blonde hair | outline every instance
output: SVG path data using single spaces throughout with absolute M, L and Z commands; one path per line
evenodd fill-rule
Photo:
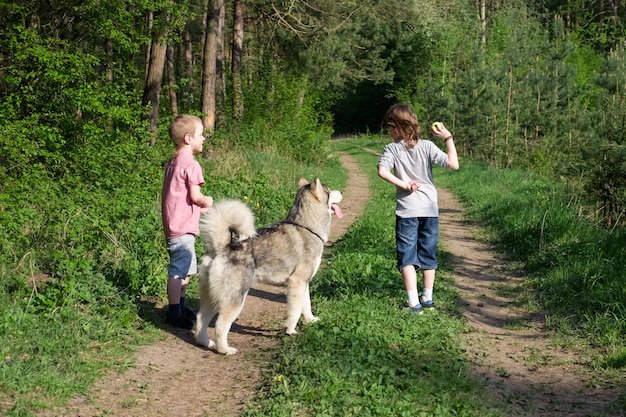
M 409 105 L 403 104 L 397 104 L 388 109 L 382 121 L 382 127 L 390 131 L 394 130 L 397 137 L 396 141 L 404 141 L 408 148 L 413 148 L 418 142 L 421 135 L 421 131 L 416 113 L 414 111 Z
M 202 121 L 199 117 L 192 115 L 179 115 L 170 123 L 169 130 L 169 135 L 173 143 L 177 146 L 181 146 L 184 142 L 185 134 L 194 135 L 198 124 L 202 125 Z

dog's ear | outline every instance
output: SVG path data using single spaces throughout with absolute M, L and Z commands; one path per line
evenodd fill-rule
M 324 193 L 324 187 L 319 178 L 316 177 L 312 184 L 310 188 L 311 192 L 315 195 L 318 200 L 322 201 L 323 199 L 322 197 Z
M 299 189 L 309 184 L 309 182 L 306 178 L 302 177 L 301 176 L 299 180 L 298 189 Z

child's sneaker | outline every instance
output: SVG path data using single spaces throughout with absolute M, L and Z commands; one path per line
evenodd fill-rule
M 406 311 L 411 314 L 419 315 L 423 314 L 423 311 L 421 303 L 414 306 L 411 306 L 409 302 L 405 301 L 400 307 L 402 310 Z
M 195 311 L 190 308 L 186 306 L 182 309 L 182 316 L 190 320 L 195 321 L 196 321 L 196 317 L 197 315 Z
M 194 328 L 194 322 L 188 318 L 184 317 L 185 316 L 175 317 L 168 315 L 166 318 L 165 322 L 171 326 L 190 330 Z
M 419 296 L 419 300 L 422 307 L 426 309 L 430 309 L 435 308 L 435 304 L 433 300 L 425 301 L 423 300 L 422 296 Z

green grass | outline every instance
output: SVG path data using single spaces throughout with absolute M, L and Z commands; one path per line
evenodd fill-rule
M 152 327 L 138 318 L 136 305 L 97 275 L 90 289 L 82 288 L 73 280 L 32 289 L 29 294 L 25 289 L 11 294 L 0 294 L 0 354 L 3 362 L 0 371 L 0 410 L 10 416 L 30 415 L 32 411 L 49 406 L 81 393 L 86 393 L 90 387 L 108 369 L 129 366 L 135 346 L 163 336 Z
M 447 248 L 440 247 L 436 289 L 437 312 L 417 317 L 405 315 L 397 307 L 406 298 L 395 261 L 394 216 L 394 189 L 376 176 L 377 157 L 363 149 L 381 151 L 387 139 L 373 136 L 332 142 L 332 153 L 345 152 L 356 158 L 370 178 L 372 195 L 362 216 L 330 250 L 311 288 L 315 311 L 323 319 L 294 337 L 285 337 L 266 373 L 266 385 L 245 413 L 249 416 L 337 415 L 382 416 L 486 416 L 507 415 L 506 404 L 493 402 L 467 373 L 469 363 L 460 338 L 467 329 L 457 308 Z M 158 204 L 162 157 L 155 156 L 136 177 L 138 182 L 117 190 L 116 204 L 90 196 L 65 195 L 59 205 L 64 208 L 42 220 L 26 211 L 21 214 L 33 219 L 28 237 L 32 246 L 18 255 L 2 254 L 0 293 L 0 415 L 27 416 L 87 391 L 107 371 L 132 365 L 133 346 L 161 338 L 160 317 L 138 314 L 145 307 L 143 295 L 164 297 L 164 270 L 167 260 L 162 241 Z M 626 363 L 626 311 L 625 238 L 623 229 L 607 230 L 580 214 L 582 201 L 569 197 L 569 190 L 554 181 L 520 171 L 498 171 L 463 160 L 460 172 L 436 170 L 436 184 L 448 188 L 461 198 L 469 217 L 484 224 L 488 238 L 525 270 L 527 278 L 521 288 L 502 285 L 495 290 L 515 297 L 525 308 L 549 310 L 548 323 L 555 344 L 589 350 L 582 363 L 607 375 L 623 373 Z M 269 151 L 226 152 L 202 162 L 207 182 L 203 191 L 217 199 L 227 197 L 245 198 L 254 208 L 259 226 L 284 218 L 291 204 L 299 175 L 320 178 L 333 188 L 344 189 L 347 173 L 334 157 L 322 165 L 301 165 Z M 195 304 L 193 285 L 189 294 L 191 305 Z M 539 352 L 534 360 L 540 365 L 542 357 Z M 623 407 L 626 397 L 613 406 Z M 55 208 L 53 200 L 44 207 Z M 36 286 L 27 282 L 37 277 Z M 42 192 L 41 199 L 52 197 Z
M 309 327 L 296 338 L 285 338 L 266 379 L 269 383 L 263 396 L 254 402 L 245 415 L 252 416 L 282 416 L 305 415 L 328 416 L 451 416 L 503 415 L 501 411 L 482 395 L 482 387 L 474 382 L 466 372 L 469 365 L 461 339 L 465 326 L 455 307 L 456 292 L 453 288 L 446 253 L 442 248 L 437 279 L 437 311 L 418 316 L 408 315 L 397 307 L 405 300 L 405 293 L 395 259 L 395 190 L 376 176 L 377 157 L 362 150 L 363 146 L 380 148 L 380 143 L 349 140 L 335 143 L 334 148 L 356 157 L 370 177 L 372 197 L 365 207 L 365 212 L 333 248 L 323 268 L 312 282 L 311 287 L 315 309 L 321 316 L 321 322 Z
M 165 163 L 171 156 L 171 144 L 161 143 L 155 149 L 139 151 L 144 153 L 128 176 L 107 187 L 81 183 L 72 175 L 56 182 L 47 177 L 35 182 L 32 188 L 6 187 L 0 205 L 0 307 L 0 415 L 23 416 L 64 402 L 78 394 L 88 392 L 91 385 L 109 371 L 131 366 L 135 346 L 162 338 L 163 312 L 159 307 L 160 300 L 165 300 L 165 287 L 167 258 L 160 216 L 160 190 Z M 292 203 L 300 175 L 312 180 L 317 175 L 334 188 L 344 188 L 346 175 L 338 160 L 330 158 L 323 164 L 306 165 L 267 150 L 246 151 L 230 150 L 200 161 L 203 166 L 206 183 L 202 191 L 216 199 L 237 197 L 246 200 L 255 211 L 257 225 L 266 225 L 285 217 Z M 191 306 L 197 303 L 197 284 L 194 280 L 189 292 Z M 325 166 L 334 174 L 326 176 Z
M 246 415 L 273 416 L 311 415 L 323 416 L 378 415 L 382 416 L 447 415 L 492 415 L 480 401 L 479 389 L 465 375 L 467 364 L 459 339 L 463 326 L 459 320 L 453 320 L 445 313 L 433 313 L 429 316 L 413 317 L 399 310 L 394 299 L 361 295 L 332 300 L 317 298 L 317 309 L 324 312 L 320 323 L 308 328 L 296 339 L 286 339 L 279 353 L 269 378 L 271 382 L 266 400 L 257 402 Z

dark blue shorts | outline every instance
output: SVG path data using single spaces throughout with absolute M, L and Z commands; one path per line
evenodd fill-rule
M 396 243 L 398 268 L 401 272 L 405 266 L 413 265 L 419 269 L 426 270 L 437 269 L 438 265 L 436 255 L 436 250 L 439 236 L 438 217 L 402 218 L 396 216 Z
M 170 262 L 168 266 L 168 276 L 183 279 L 190 275 L 197 274 L 197 262 L 195 248 L 195 236 L 191 234 L 187 234 L 167 240 L 166 247 L 170 257 Z

